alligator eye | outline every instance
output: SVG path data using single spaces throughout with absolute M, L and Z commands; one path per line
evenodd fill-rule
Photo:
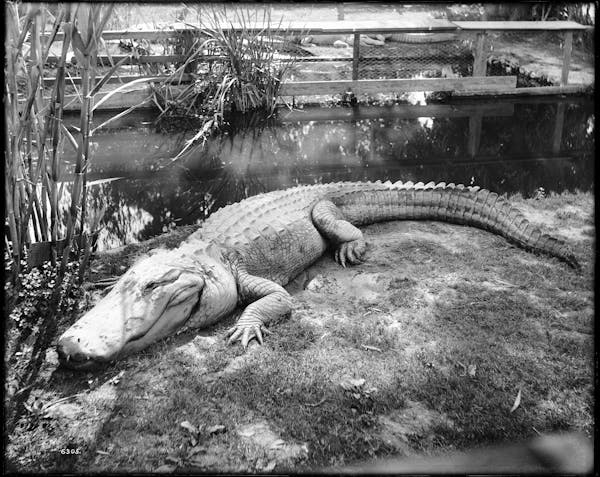
M 155 281 L 151 281 L 146 284 L 143 290 L 143 293 L 148 293 L 152 291 L 155 287 L 159 283 Z

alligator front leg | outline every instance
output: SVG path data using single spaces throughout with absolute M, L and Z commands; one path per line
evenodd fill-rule
M 312 214 L 312 219 L 319 232 L 336 245 L 336 249 L 334 255 L 336 261 L 345 268 L 347 262 L 353 265 L 362 262 L 366 249 L 366 243 L 360 230 L 346 220 L 340 209 L 332 202 L 328 200 L 321 200 L 313 207 Z
M 291 312 L 292 304 L 291 297 L 285 289 L 276 283 L 267 279 L 251 275 L 242 269 L 237 269 L 237 275 L 239 296 L 242 303 L 249 303 L 235 325 L 226 332 L 229 337 L 229 345 L 239 339 L 245 349 L 251 339 L 256 338 L 261 345 L 263 341 L 262 332 L 270 333 L 266 326 Z

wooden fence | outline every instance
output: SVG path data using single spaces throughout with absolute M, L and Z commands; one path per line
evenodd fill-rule
M 356 94 L 397 93 L 415 91 L 451 91 L 465 96 L 474 95 L 526 95 L 578 93 L 587 89 L 590 85 L 568 84 L 574 32 L 593 28 L 569 21 L 453 21 L 428 19 L 420 22 L 392 21 L 384 22 L 364 21 L 296 22 L 277 28 L 283 34 L 310 35 L 349 35 L 353 37 L 352 56 L 327 59 L 338 61 L 352 61 L 351 79 L 328 81 L 288 81 L 283 84 L 280 91 L 281 97 L 331 95 L 350 92 Z M 475 34 L 476 38 L 473 54 L 473 75 L 466 77 L 403 79 L 358 79 L 358 70 L 361 60 L 361 35 L 395 33 L 460 33 L 465 32 Z M 564 38 L 561 81 L 559 85 L 529 88 L 517 88 L 516 76 L 486 76 L 487 52 L 485 47 L 488 35 L 494 31 L 542 32 L 549 31 L 562 33 Z M 193 35 L 197 30 L 180 24 L 171 30 L 105 31 L 102 36 L 104 40 L 131 39 L 153 41 Z M 116 94 L 102 104 L 102 109 L 121 109 L 140 103 L 151 106 L 148 90 L 138 90 Z M 145 55 L 126 59 L 124 64 L 180 64 L 185 60 L 183 55 Z M 109 82 L 160 81 L 167 76 L 128 75 L 112 78 Z M 124 55 L 98 56 L 99 63 L 104 65 L 124 59 Z M 74 95 L 65 98 L 66 110 L 79 108 L 78 98 Z M 265 25 L 239 26 L 231 24 L 227 28 L 233 30 L 262 30 Z M 219 56 L 197 58 L 204 62 L 224 60 Z M 189 82 L 193 75 L 186 74 L 182 78 L 182 83 Z M 49 85 L 54 82 L 54 78 L 44 78 L 44 84 Z M 300 57 L 295 62 L 314 61 L 314 57 L 309 59 Z M 81 82 L 81 78 L 76 77 L 71 79 L 75 85 Z M 61 33 L 56 39 L 61 41 Z M 56 60 L 49 56 L 48 61 Z M 103 97 L 101 92 L 97 101 Z

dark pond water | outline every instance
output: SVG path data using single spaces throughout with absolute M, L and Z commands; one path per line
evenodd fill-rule
M 106 207 L 98 248 L 104 249 L 146 239 L 179 225 L 199 223 L 210 213 L 225 205 L 262 192 L 303 184 L 345 180 L 439 181 L 474 184 L 502 193 L 519 193 L 529 198 L 541 187 L 548 193 L 593 189 L 594 146 L 594 117 L 593 98 L 586 97 L 464 101 L 439 104 L 423 104 L 425 99 L 416 94 L 409 98 L 412 103 L 381 106 L 303 108 L 299 111 L 281 111 L 276 118 L 262 122 L 254 118 L 236 118 L 226 133 L 212 138 L 176 161 L 171 161 L 195 131 L 159 132 L 153 124 L 153 113 L 137 113 L 124 118 L 95 136 L 89 176 L 91 207 L 98 209 Z M 96 114 L 98 124 L 106 118 Z

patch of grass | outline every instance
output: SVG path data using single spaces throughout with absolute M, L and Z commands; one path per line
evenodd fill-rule
M 327 329 L 333 336 L 339 340 L 339 346 L 344 347 L 352 347 L 357 349 L 361 349 L 363 345 L 377 348 L 382 351 L 388 351 L 394 349 L 398 346 L 398 338 L 397 333 L 394 329 L 390 329 L 389 320 L 379 316 L 371 315 L 359 320 L 354 320 L 349 323 L 341 320 L 329 321 L 327 325 Z
M 430 355 L 433 365 L 419 384 L 413 381 L 406 391 L 410 398 L 424 402 L 428 407 L 445 412 L 451 420 L 460 423 L 460 428 L 442 428 L 435 430 L 459 447 L 469 445 L 475 442 L 479 444 L 520 439 L 533 435 L 533 426 L 541 432 L 559 429 L 570 429 L 585 422 L 591 423 L 590 409 L 579 398 L 576 405 L 556 405 L 551 413 L 540 413 L 537 406 L 567 384 L 568 378 L 577 375 L 580 382 L 570 382 L 570 387 L 586 394 L 584 383 L 591 383 L 591 370 L 588 365 L 591 354 L 591 339 L 587 346 L 588 350 L 587 359 L 582 360 L 581 345 L 556 346 L 555 340 L 548 341 L 545 331 L 549 328 L 544 311 L 531 304 L 524 294 L 507 292 L 488 292 L 477 286 L 459 285 L 455 302 L 440 306 L 436 313 L 439 328 L 445 330 L 438 338 L 443 343 Z M 513 413 L 508 413 L 520 388 L 523 394 L 521 406 Z M 471 379 L 456 363 L 466 366 L 470 364 L 476 365 L 476 375 Z
M 273 348 L 282 353 L 296 353 L 312 346 L 317 339 L 317 335 L 318 331 L 315 326 L 294 316 L 292 319 L 287 320 L 277 327 L 277 332 L 272 341 Z
M 207 385 L 199 384 L 204 390 L 198 393 L 209 394 L 219 400 L 227 398 L 235 408 L 246 412 L 232 416 L 238 418 L 233 424 L 243 422 L 248 419 L 248 414 L 265 416 L 284 432 L 282 438 L 290 438 L 297 442 L 309 442 L 309 461 L 317 465 L 330 463 L 337 459 L 352 459 L 364 454 L 371 455 L 384 450 L 385 444 L 372 438 L 371 433 L 375 425 L 375 415 L 393 407 L 400 407 L 403 401 L 392 386 L 378 391 L 368 397 L 360 394 L 356 397 L 348 393 L 328 378 L 327 366 L 320 363 L 310 365 L 301 359 L 292 359 L 277 352 L 262 352 L 259 365 L 255 362 L 250 362 L 241 369 Z
M 391 303 L 395 308 L 404 307 L 411 307 L 415 305 L 417 294 L 417 280 L 404 276 L 402 277 L 397 277 L 393 278 L 389 285 L 388 289 L 391 291 L 390 296 Z

